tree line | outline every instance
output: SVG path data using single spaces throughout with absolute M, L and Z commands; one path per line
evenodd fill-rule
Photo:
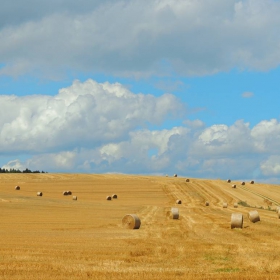
M 0 168 L 0 173 L 47 173 L 49 172 L 42 171 L 40 172 L 39 170 L 31 171 L 30 169 L 26 168 L 26 169 L 22 171 L 18 169 L 10 168 L 9 170 L 4 168 Z

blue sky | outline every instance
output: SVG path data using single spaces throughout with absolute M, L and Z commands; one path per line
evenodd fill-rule
M 212 178 L 253 179 L 265 182 L 280 183 L 280 133 L 279 114 L 280 36 L 278 31 L 280 2 L 271 0 L 258 0 L 230 1 L 152 0 L 144 6 L 141 0 L 94 1 L 84 0 L 77 2 L 72 0 L 56 2 L 42 0 L 40 6 L 35 0 L 7 3 L 0 0 L 1 7 L 0 16 L 0 117 L 0 165 L 5 168 L 26 168 L 60 172 L 106 173 L 113 172 L 143 174 L 170 174 L 177 173 L 182 176 Z

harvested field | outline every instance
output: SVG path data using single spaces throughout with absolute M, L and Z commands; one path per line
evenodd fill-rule
M 280 186 L 255 183 L 243 185 L 237 182 L 238 188 L 234 189 L 224 180 L 205 180 L 192 178 L 187 185 L 184 178 L 148 176 L 116 175 L 54 174 L 0 174 L 0 279 L 10 280 L 75 279 L 190 279 L 279 279 L 280 265 L 278 261 L 280 221 L 274 209 L 280 204 Z M 135 213 L 141 220 L 141 227 L 136 230 L 122 228 L 122 218 L 129 213 Z M 231 215 L 237 210 L 233 205 L 238 201 L 238 212 L 244 214 L 243 228 L 231 229 Z M 168 219 L 165 214 L 179 197 L 185 203 L 179 205 L 180 219 Z M 257 210 L 262 220 L 256 223 L 250 223 L 247 212 Z M 71 196 L 62 196 L 64 189 L 70 189 L 80 198 L 74 202 Z M 119 197 L 109 203 L 104 198 L 115 191 Z M 39 188 L 44 195 L 39 199 L 34 195 Z M 224 201 L 228 201 L 228 206 L 225 210 L 221 206 Z M 16 185 L 22 186 L 19 192 L 14 191 Z M 205 201 L 209 201 L 209 206 L 205 208 Z

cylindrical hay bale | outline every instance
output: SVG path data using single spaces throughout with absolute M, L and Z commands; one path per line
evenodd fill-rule
M 174 174 L 174 177 L 177 177 L 177 174 Z
M 42 192 L 37 192 L 37 196 L 42 196 L 43 195 Z
M 209 206 L 209 201 L 206 201 L 205 204 L 205 206 Z
M 248 214 L 249 220 L 254 223 L 260 221 L 260 219 L 259 214 L 257 210 L 253 210 L 255 211 L 250 211 Z
M 236 228 L 243 228 L 243 214 L 241 213 L 232 213 L 231 218 L 231 229 Z
M 252 180 L 251 179 L 250 184 L 254 184 L 254 181 Z
M 190 180 L 188 179 L 186 179 L 186 182 L 190 182 Z
M 231 179 L 229 179 L 228 178 L 227 183 L 230 183 L 231 181 Z
M 73 196 L 73 200 L 77 200 L 77 196 Z
M 223 208 L 227 208 L 228 206 L 228 204 L 227 203 L 223 203 Z
M 278 209 L 277 213 L 279 220 L 280 218 L 280 211 Z
M 68 193 L 69 192 L 65 191 L 64 190 L 63 195 L 67 196 L 65 195 L 68 195 Z
M 242 183 L 241 181 L 241 185 L 245 185 L 245 184 L 244 180 Z
M 280 206 L 277 206 L 275 211 L 277 212 L 275 213 L 278 213 L 280 209 Z
M 234 208 L 238 208 L 238 203 L 234 203 Z
M 182 204 L 182 201 L 180 200 L 176 200 L 176 204 Z
M 107 196 L 106 199 L 107 200 L 111 200 L 112 199 L 111 196 Z
M 232 188 L 236 188 L 236 184 L 234 184 L 233 183 Z
M 136 214 L 127 214 L 129 215 L 125 215 L 122 220 L 122 225 L 124 228 L 131 229 L 139 229 L 141 224 L 141 222 L 139 218 Z
M 20 186 L 16 186 L 15 189 L 16 190 L 20 190 Z
M 72 192 L 68 190 L 67 193 L 67 195 L 72 195 Z
M 117 199 L 118 195 L 117 197 L 117 194 L 113 194 L 112 197 L 113 199 Z
M 171 208 L 170 214 L 170 218 L 175 219 L 179 219 L 179 209 L 177 208 Z

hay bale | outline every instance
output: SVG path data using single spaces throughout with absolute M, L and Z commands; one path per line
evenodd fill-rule
M 42 192 L 37 192 L 37 196 L 42 196 L 43 195 Z
M 205 204 L 205 206 L 209 206 L 209 201 L 206 201 Z
M 228 204 L 227 203 L 223 203 L 223 208 L 227 208 L 228 206 Z
M 177 177 L 177 174 L 172 175 L 175 177 Z
M 69 194 L 68 193 L 67 191 L 63 191 L 63 195 L 65 196 Z
M 68 190 L 67 193 L 67 195 L 72 195 L 72 192 Z
M 171 210 L 167 212 L 167 217 L 171 219 L 179 219 L 179 209 L 177 208 L 171 208 Z
M 231 229 L 236 228 L 243 228 L 243 214 L 241 213 L 232 213 L 231 218 Z
M 280 218 L 280 209 L 277 211 L 275 212 L 277 213 L 279 220 Z
M 113 194 L 112 197 L 113 199 L 117 199 L 118 198 L 117 194 Z
M 77 200 L 77 196 L 73 196 L 72 200 L 73 198 L 73 200 Z
M 122 225 L 124 228 L 131 229 L 139 229 L 141 225 L 141 222 L 139 218 L 136 214 L 128 214 L 124 216 L 122 220 Z
M 228 178 L 227 183 L 230 183 L 231 181 L 231 179 L 229 179 Z
M 236 188 L 236 184 L 234 184 L 233 183 L 232 188 Z
M 259 214 L 257 210 L 252 210 L 254 211 L 250 211 L 248 214 L 249 220 L 254 223 L 260 221 L 260 219 Z
M 185 180 L 186 182 L 190 182 L 190 180 L 188 179 Z
M 176 204 L 182 204 L 182 201 L 180 200 L 176 200 Z
M 112 199 L 111 196 L 107 196 L 106 199 L 107 200 L 111 200 Z
M 252 180 L 251 179 L 250 184 L 254 184 L 254 181 Z
M 238 208 L 238 203 L 234 203 L 234 208 Z
M 245 184 L 244 180 L 242 183 L 241 181 L 241 185 L 245 185 Z
M 20 190 L 20 186 L 15 186 L 15 190 Z

